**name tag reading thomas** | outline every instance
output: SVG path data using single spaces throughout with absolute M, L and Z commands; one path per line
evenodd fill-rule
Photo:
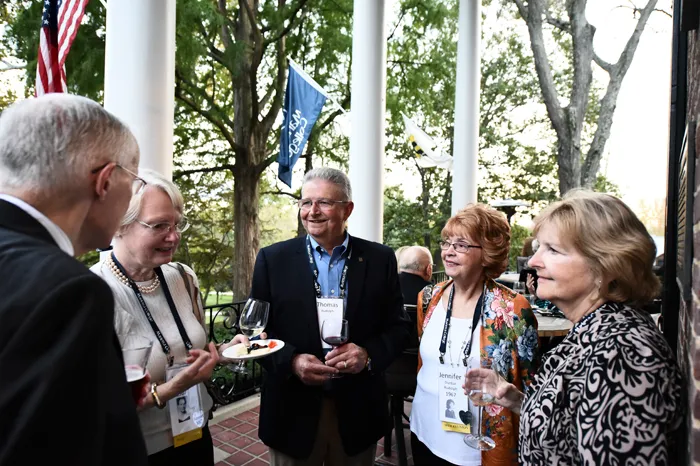
M 332 320 L 333 322 L 337 322 L 338 327 L 340 328 L 344 313 L 344 298 L 317 298 L 316 300 L 318 317 L 319 333 L 320 335 L 322 325 L 325 320 Z M 330 349 L 333 347 L 322 340 L 321 341 L 323 349 Z

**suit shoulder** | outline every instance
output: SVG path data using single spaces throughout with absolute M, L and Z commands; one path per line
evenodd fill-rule
M 5 270 L 15 272 L 6 274 L 10 277 L 23 277 L 28 280 L 40 281 L 45 288 L 51 288 L 58 287 L 73 280 L 84 281 L 92 286 L 101 286 L 108 287 L 101 278 L 94 274 L 83 264 L 54 245 L 27 237 L 7 248 L 0 247 L 0 275 Z
M 297 249 L 304 244 L 304 237 L 302 236 L 279 242 L 263 248 L 260 250 L 266 255 L 271 255 L 273 256 L 282 253 L 286 253 Z
M 383 244 L 377 242 L 371 241 L 356 237 L 352 237 L 352 242 L 367 253 L 379 255 L 387 255 L 394 256 L 394 251 L 389 247 Z

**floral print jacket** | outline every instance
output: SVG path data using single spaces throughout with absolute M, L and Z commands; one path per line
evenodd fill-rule
M 487 357 L 493 358 L 493 368 L 522 391 L 530 384 L 538 367 L 540 358 L 536 319 L 526 298 L 488 278 L 486 284 L 480 337 L 482 358 Z M 507 409 L 494 405 L 485 406 L 486 413 L 482 419 L 482 432 L 496 441 L 496 448 L 482 453 L 482 462 L 483 466 L 506 465 L 517 465 L 519 420 L 519 416 Z M 426 287 L 418 296 L 417 322 L 419 338 L 427 325 L 435 307 L 453 280 L 449 280 L 430 287 Z M 430 291 L 430 298 L 422 296 Z

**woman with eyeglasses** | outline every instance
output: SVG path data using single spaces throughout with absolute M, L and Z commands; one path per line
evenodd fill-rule
M 479 367 L 482 360 L 488 360 L 511 382 L 522 389 L 530 382 L 539 361 L 536 321 L 526 298 L 493 281 L 506 269 L 510 243 L 510 228 L 504 214 L 482 204 L 471 204 L 448 220 L 442 232 L 441 255 L 448 280 L 423 290 L 418 297 L 418 331 L 420 338 L 420 360 L 416 391 L 411 412 L 411 444 L 415 465 L 517 465 L 518 419 L 510 410 L 494 405 L 485 407 L 481 421 L 478 412 L 461 388 L 465 374 L 469 368 Z M 482 434 L 495 441 L 495 448 L 482 452 L 469 446 L 464 441 L 465 433 L 476 433 L 480 421 Z M 449 403 L 453 406 L 458 419 L 447 418 L 445 408 Z
M 173 183 L 154 171 L 144 170 L 134 177 L 133 196 L 114 240 L 114 251 L 90 269 L 103 278 L 113 290 L 115 301 L 115 328 L 117 335 L 132 334 L 146 337 L 154 342 L 147 366 L 151 384 L 142 402 L 139 417 L 151 465 L 214 465 L 212 438 L 206 423 L 213 402 L 202 382 L 209 380 L 223 350 L 233 344 L 248 340 L 239 334 L 232 342 L 217 349 L 212 343 L 207 344 L 207 335 L 197 277 L 188 266 L 171 262 L 183 233 L 189 226 L 183 214 L 183 199 L 179 190 Z M 193 412 L 188 412 L 191 424 L 177 421 L 183 417 L 177 410 L 176 399 L 186 399 Z M 174 439 L 185 444 L 174 449 Z

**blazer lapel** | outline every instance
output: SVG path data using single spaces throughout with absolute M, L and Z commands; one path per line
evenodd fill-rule
M 24 234 L 47 242 L 57 246 L 53 238 L 47 230 L 33 217 L 17 206 L 9 202 L 0 199 L 0 228 L 4 228 Z
M 363 248 L 355 238 L 351 238 L 351 245 L 352 249 L 349 261 L 348 276 L 348 297 L 346 315 L 346 319 L 350 321 L 358 311 L 361 296 L 362 296 L 367 268 L 368 257 L 365 256 Z
M 313 280 L 314 280 L 307 254 L 305 236 L 303 236 L 298 243 L 294 257 L 294 262 L 289 269 L 297 272 L 299 291 L 302 302 L 301 316 L 304 320 L 305 328 L 311 330 L 305 333 L 316 343 L 320 355 L 322 349 L 316 302 L 316 297 L 314 291 Z

